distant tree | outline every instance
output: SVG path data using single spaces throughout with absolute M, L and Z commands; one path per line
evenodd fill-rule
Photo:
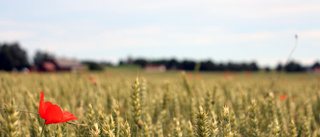
M 285 71 L 288 72 L 300 72 L 306 70 L 302 67 L 303 66 L 298 63 L 293 61 L 289 62 L 285 67 Z
M 172 60 L 167 61 L 166 68 L 169 69 L 174 69 L 178 68 L 179 64 L 179 62 L 175 59 L 170 59 Z
M 238 64 L 231 62 L 230 61 L 227 65 L 227 69 L 231 71 L 240 71 L 240 66 Z
M 110 62 L 104 61 L 103 60 L 100 64 L 104 66 L 112 66 L 114 65 Z
M 227 66 L 222 63 L 219 63 L 217 66 L 217 70 L 220 71 L 222 71 L 227 70 Z
M 145 67 L 148 63 L 148 61 L 144 59 L 140 58 L 141 59 L 137 59 L 133 61 L 133 64 L 138 65 L 142 66 L 140 67 Z
M 203 71 L 212 71 L 217 70 L 217 68 L 215 64 L 210 60 L 205 61 L 201 62 L 201 65 L 200 70 Z
M 271 71 L 270 67 L 265 67 L 264 71 L 265 69 L 265 72 L 270 72 Z
M 125 65 L 125 61 L 121 60 L 119 61 L 119 65 Z
M 241 63 L 240 65 L 240 69 L 243 71 L 253 71 L 249 68 L 251 67 L 245 63 Z
M 54 55 L 50 54 L 51 53 L 41 51 L 37 51 L 33 59 L 34 63 L 35 66 L 40 67 L 42 67 L 40 66 L 44 63 L 42 62 L 50 61 L 54 59 Z
M 167 60 L 161 59 L 159 60 L 154 60 L 150 62 L 151 61 L 146 61 L 149 62 L 152 64 L 157 65 L 165 65 L 166 66 L 168 62 Z
M 216 64 L 210 60 L 203 61 L 197 62 L 190 60 L 185 60 L 181 62 L 180 62 L 175 59 L 165 60 L 167 59 L 152 60 L 148 60 L 143 58 L 139 58 L 137 59 L 133 59 L 133 64 L 138 65 L 142 67 L 144 67 L 148 64 L 159 65 L 166 65 L 164 66 L 168 69 L 173 69 L 190 70 L 199 69 L 199 71 L 222 71 L 226 70 L 237 71 L 257 71 L 260 69 L 259 68 L 256 62 L 246 63 L 238 63 L 230 62 L 227 64 L 219 63 L 221 64 Z M 123 61 L 120 61 L 119 65 L 122 65 L 127 63 Z M 198 63 L 198 67 L 197 65 Z
M 276 68 L 276 69 L 278 72 L 282 71 L 283 65 L 280 63 L 279 63 Z
M 248 67 L 248 70 L 253 71 L 258 71 L 259 69 L 256 63 L 257 62 L 251 62 Z
M 0 70 L 10 71 L 14 69 L 14 68 L 20 70 L 26 67 L 30 67 L 30 65 L 27 58 L 27 54 L 25 50 L 22 49 L 18 43 L 1 43 L 0 46 Z
M 180 68 L 181 67 L 180 69 L 189 70 L 194 70 L 196 63 L 196 62 L 189 60 L 184 60 L 181 64 Z
M 93 61 L 82 61 L 83 64 L 87 65 L 88 69 L 92 71 L 100 71 L 104 70 L 104 66 L 103 65 Z
M 311 67 L 313 69 L 319 67 L 320 67 L 320 63 L 319 62 L 315 62 Z

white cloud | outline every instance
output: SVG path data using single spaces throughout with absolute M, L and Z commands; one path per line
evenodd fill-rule
M 303 37 L 311 39 L 309 38 L 315 38 L 320 39 L 320 29 L 315 29 L 313 30 L 308 30 L 300 32 L 299 35 Z
M 252 53 L 257 52 L 255 47 L 269 47 L 265 49 L 274 49 L 286 51 L 293 46 L 294 39 L 294 34 L 299 34 L 299 40 L 298 55 L 302 57 L 310 53 L 311 50 L 316 51 L 319 44 L 320 30 L 318 26 L 320 20 L 313 16 L 320 14 L 320 2 L 317 0 L 301 1 L 297 0 L 289 1 L 280 1 L 276 0 L 266 1 L 247 0 L 243 1 L 229 0 L 220 1 L 204 0 L 194 1 L 196 0 L 174 1 L 167 0 L 161 1 L 151 1 L 147 0 L 131 1 L 122 0 L 116 1 L 65 1 L 60 0 L 49 3 L 45 2 L 26 2 L 22 8 L 8 8 L 6 12 L 0 13 L 11 13 L 10 15 L 0 14 L 0 39 L 15 40 L 21 41 L 23 46 L 33 50 L 38 49 L 42 49 L 54 52 L 84 56 L 82 53 L 106 51 L 112 52 L 119 49 L 143 49 L 147 47 L 153 47 L 158 48 L 164 46 L 172 46 L 173 49 L 181 49 L 185 46 L 197 48 L 198 45 L 204 48 L 214 47 L 237 48 L 237 50 L 245 50 Z M 235 57 L 227 52 L 224 57 Z M 286 45 L 282 49 L 278 49 L 279 45 Z M 50 16 L 50 21 L 45 19 Z M 11 2 L 13 6 L 15 2 Z M 280 53 L 275 56 L 282 55 Z M 314 56 L 314 53 L 309 55 Z
M 19 22 L 10 20 L 0 20 L 0 26 L 4 26 L 13 27 L 11 26 L 15 27 L 21 25 L 23 25 Z
M 26 39 L 32 37 L 36 36 L 36 34 L 32 32 L 26 31 L 0 31 L 0 36 L 1 40 L 10 42 L 11 41 L 17 41 Z
M 268 11 L 269 13 L 276 14 L 293 14 L 310 13 L 319 13 L 320 11 L 320 4 L 319 2 L 317 3 L 313 3 L 309 4 L 301 3 L 291 6 L 278 6 L 274 8 L 270 8 Z
M 43 31 L 49 33 L 47 34 L 59 35 L 63 35 L 67 34 L 67 33 L 66 29 L 63 29 L 63 27 L 56 24 L 45 23 L 41 23 L 34 21 L 24 21 L 6 20 L 0 20 L 0 26 L 7 29 L 7 30 L 11 30 L 15 31 L 19 30 L 19 31 L 21 30 L 26 32 L 27 31 L 34 33 L 36 32 L 34 31 Z

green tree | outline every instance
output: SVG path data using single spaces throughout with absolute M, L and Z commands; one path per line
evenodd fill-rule
M 14 69 L 16 69 L 20 70 L 27 67 L 30 67 L 27 56 L 27 52 L 21 48 L 19 44 L 16 42 L 14 43 L 0 43 L 0 70 L 10 71 Z
M 87 65 L 89 70 L 94 71 L 100 71 L 104 70 L 104 66 L 103 65 L 93 61 L 82 61 L 83 64 Z
M 44 63 L 42 62 L 50 61 L 54 59 L 54 56 L 51 54 L 47 52 L 39 51 L 37 51 L 33 59 L 34 65 L 38 67 L 39 67 Z

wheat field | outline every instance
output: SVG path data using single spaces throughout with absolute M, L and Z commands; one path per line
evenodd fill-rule
M 256 136 L 269 137 L 273 136 L 294 137 L 313 137 L 320 136 L 320 75 L 303 73 L 295 74 L 285 73 L 278 79 L 279 74 L 274 72 L 266 73 L 258 72 L 254 73 L 238 72 L 199 72 L 201 73 L 176 71 L 161 73 L 147 73 L 142 70 L 109 69 L 102 72 L 72 72 L 50 73 L 33 73 L 29 74 L 0 72 L 0 136 L 35 136 L 60 136 L 92 136 L 125 137 L 129 136 L 138 137 L 165 137 L 169 136 L 180 137 L 196 136 L 203 137 L 219 137 L 232 136 L 239 137 Z M 44 91 L 44 99 L 60 106 L 63 111 L 69 111 L 79 119 L 64 123 L 44 125 L 44 120 L 39 117 L 38 112 L 40 96 L 40 91 Z

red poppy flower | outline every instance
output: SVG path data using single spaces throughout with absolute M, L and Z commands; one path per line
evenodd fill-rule
M 246 74 L 247 78 L 250 78 L 251 76 L 251 72 L 247 72 Z
M 197 74 L 196 77 L 197 79 L 201 79 L 202 77 L 202 75 L 201 74 Z
M 66 122 L 68 121 L 77 119 L 78 118 L 69 112 L 67 111 L 62 111 L 60 107 L 58 105 L 54 105 L 50 102 L 44 102 L 44 95 L 42 90 L 41 93 L 39 108 L 39 113 L 40 117 L 46 120 L 45 123 L 46 125 L 54 123 L 61 123 Z
M 286 95 L 281 95 L 280 98 L 281 100 L 285 100 L 286 99 Z

